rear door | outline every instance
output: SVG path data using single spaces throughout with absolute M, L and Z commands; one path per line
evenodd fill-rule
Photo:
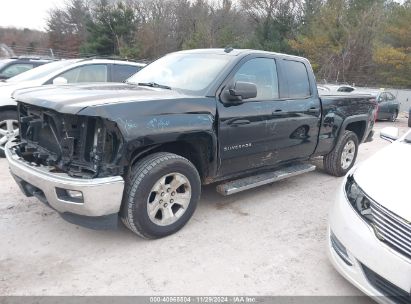
M 276 126 L 276 131 L 273 135 L 273 147 L 275 148 L 279 162 L 287 162 L 293 160 L 307 158 L 313 154 L 317 145 L 321 115 L 321 104 L 317 92 L 311 88 L 315 88 L 315 80 L 309 64 L 305 62 L 288 59 L 277 60 L 279 69 L 280 89 L 280 96 L 281 100 L 275 104 L 272 120 L 272 124 Z
M 391 93 L 390 92 L 386 92 L 388 102 L 389 106 L 389 112 L 390 116 L 397 111 L 398 111 L 399 105 L 399 103 L 395 96 Z
M 378 118 L 383 119 L 385 119 L 389 117 L 390 115 L 389 102 L 387 94 L 384 91 L 382 94 L 381 92 L 377 100 L 379 105 L 378 112 Z

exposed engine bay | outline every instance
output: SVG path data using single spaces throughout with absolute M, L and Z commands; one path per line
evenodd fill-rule
M 101 118 L 58 113 L 52 110 L 26 104 L 19 102 L 19 118 L 21 143 L 18 148 L 17 153 L 28 162 L 40 165 L 55 167 L 55 172 L 64 172 L 73 177 L 90 178 L 122 175 L 122 169 L 119 165 L 119 152 L 123 146 L 123 138 L 115 123 Z

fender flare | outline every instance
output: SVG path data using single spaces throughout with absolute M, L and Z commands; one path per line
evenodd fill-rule
M 350 123 L 359 122 L 365 122 L 365 126 L 366 125 L 364 132 L 365 131 L 362 138 L 359 138 L 359 141 L 361 144 L 366 136 L 367 127 L 367 123 L 369 120 L 369 116 L 366 114 L 361 114 L 359 115 L 354 115 L 349 117 L 344 120 L 340 128 L 337 139 L 338 140 L 343 133 L 346 129 L 346 128 Z

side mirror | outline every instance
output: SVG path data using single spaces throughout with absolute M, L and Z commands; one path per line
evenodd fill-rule
M 399 129 L 395 127 L 384 127 L 380 132 L 380 138 L 381 138 L 390 142 L 392 142 L 398 139 L 399 137 Z
M 235 101 L 240 102 L 247 99 L 254 98 L 257 96 L 257 86 L 253 83 L 247 82 L 237 81 L 232 88 L 229 89 L 225 91 L 225 98 L 230 101 Z
M 66 78 L 62 77 L 58 77 L 54 79 L 53 80 L 53 85 L 63 85 L 68 83 L 68 80 Z

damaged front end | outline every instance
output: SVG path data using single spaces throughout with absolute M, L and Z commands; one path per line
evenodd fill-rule
M 82 178 L 91 178 L 113 176 L 123 175 L 123 168 L 119 166 L 121 151 L 124 144 L 123 138 L 115 123 L 102 118 L 68 114 L 63 114 L 47 109 L 23 103 L 18 104 L 21 142 L 16 151 L 18 155 L 30 163 L 52 167 L 56 173 L 63 172 L 73 177 Z

